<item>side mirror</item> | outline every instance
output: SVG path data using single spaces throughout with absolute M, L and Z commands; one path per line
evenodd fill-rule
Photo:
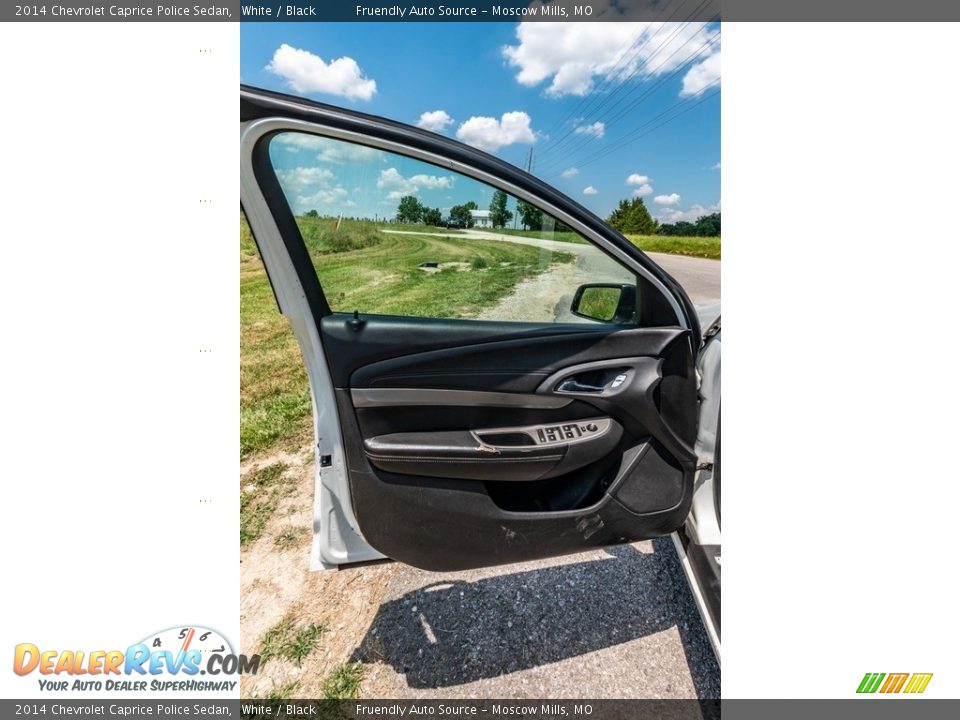
M 615 283 L 592 283 L 579 286 L 575 294 L 569 311 L 576 316 L 595 321 L 619 324 L 630 324 L 635 321 L 637 309 L 637 293 L 635 285 Z

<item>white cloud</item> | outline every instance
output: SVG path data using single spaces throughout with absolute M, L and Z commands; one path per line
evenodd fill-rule
M 592 124 L 579 126 L 575 128 L 574 133 L 579 134 L 588 135 L 599 139 L 603 137 L 605 132 L 605 123 L 598 121 Z
M 386 161 L 386 154 L 378 149 L 338 140 L 297 132 L 285 132 L 278 135 L 274 141 L 284 145 L 288 151 L 295 152 L 302 150 L 316 152 L 316 159 L 321 162 L 336 164 L 382 162 Z
M 707 207 L 697 204 L 692 205 L 688 210 L 682 210 L 675 208 L 660 208 L 655 215 L 656 219 L 668 223 L 675 223 L 681 221 L 695 222 L 699 218 L 713 213 L 720 212 L 720 204 L 718 203 Z
M 565 170 L 560 175 L 565 178 L 571 178 L 575 176 L 579 173 L 578 169 L 574 167 L 570 167 Z
M 550 80 L 546 93 L 551 96 L 575 95 L 583 96 L 595 89 L 597 82 L 609 78 L 619 81 L 631 76 L 640 79 L 659 76 L 675 70 L 701 51 L 703 60 L 713 53 L 719 56 L 719 40 L 706 48 L 702 47 L 717 31 L 706 24 L 696 23 L 631 23 L 621 22 L 557 23 L 524 22 L 518 24 L 516 32 L 517 44 L 503 47 L 502 52 L 509 65 L 517 69 L 516 80 L 529 88 Z M 605 14 L 620 12 L 610 4 L 590 18 L 594 21 Z M 719 60 L 715 69 L 719 73 Z
M 598 193 L 597 189 L 592 186 L 588 186 L 583 190 L 583 194 L 586 195 L 594 195 L 598 194 Z
M 377 183 L 377 189 L 387 190 L 386 200 L 398 200 L 407 195 L 417 195 L 422 189 L 431 190 L 452 188 L 455 179 L 451 176 L 437 176 L 422 174 L 406 177 L 402 176 L 396 168 L 392 167 L 381 171 Z
M 709 169 L 714 170 L 720 170 L 721 168 L 721 164 L 722 163 L 718 162 L 717 163 Z
M 434 132 L 441 132 L 449 125 L 453 123 L 453 118 L 443 110 L 436 110 L 422 113 L 416 125 L 423 129 Z
M 460 125 L 456 133 L 457 138 L 463 142 L 489 152 L 493 152 L 501 147 L 516 143 L 533 143 L 537 140 L 535 134 L 530 125 L 531 119 L 527 113 L 521 111 L 505 112 L 499 121 L 493 117 L 476 116 L 472 117 Z
M 626 183 L 633 188 L 633 195 L 636 197 L 642 197 L 653 193 L 653 189 L 651 184 L 652 180 L 647 176 L 634 173 L 627 177 Z
M 285 79 L 292 89 L 301 93 L 324 93 L 353 99 L 370 100 L 376 91 L 376 82 L 372 79 L 365 77 L 362 70 L 354 59 L 346 56 L 327 63 L 320 57 L 306 50 L 296 48 L 284 43 L 275 52 L 271 61 L 265 69 Z
M 334 178 L 333 173 L 327 169 L 315 167 L 298 167 L 287 170 L 278 170 L 277 175 L 284 184 L 285 189 L 288 188 L 299 192 L 317 185 L 323 185 Z
M 356 205 L 349 198 L 349 192 L 335 181 L 334 175 L 329 169 L 314 167 L 298 167 L 284 170 L 277 170 L 277 176 L 294 213 L 299 214 L 315 208 L 320 214 L 333 214 L 338 211 Z
M 721 74 L 720 52 L 716 52 L 697 64 L 690 68 L 683 78 L 680 97 L 691 97 L 699 95 L 719 81 Z
M 678 193 L 672 193 L 668 195 L 659 195 L 653 198 L 653 202 L 659 205 L 666 206 L 675 206 L 679 204 L 681 197 Z

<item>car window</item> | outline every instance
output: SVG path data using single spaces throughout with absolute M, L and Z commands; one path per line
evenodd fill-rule
M 330 307 L 336 312 L 517 322 L 632 322 L 636 314 L 635 275 L 572 230 L 541 210 L 481 181 L 413 158 L 349 142 L 298 132 L 282 132 L 270 139 L 269 158 L 307 248 Z

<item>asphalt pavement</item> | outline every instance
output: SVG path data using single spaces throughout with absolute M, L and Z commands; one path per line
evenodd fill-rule
M 365 663 L 368 674 L 364 687 L 368 697 L 417 698 L 719 698 L 720 670 L 669 537 L 559 558 L 457 573 L 433 573 L 397 565 L 378 610 L 352 657 Z

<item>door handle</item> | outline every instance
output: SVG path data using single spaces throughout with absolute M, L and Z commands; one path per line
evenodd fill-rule
M 579 393 L 601 393 L 604 389 L 603 387 L 581 382 L 574 377 L 568 378 L 561 382 L 556 388 L 556 392 Z
M 612 378 L 608 375 L 602 378 L 602 385 L 580 379 L 581 376 L 574 376 L 566 378 L 559 383 L 555 388 L 555 392 L 568 393 L 602 394 L 609 391 L 617 390 L 628 380 L 628 374 L 625 372 L 620 372 Z

